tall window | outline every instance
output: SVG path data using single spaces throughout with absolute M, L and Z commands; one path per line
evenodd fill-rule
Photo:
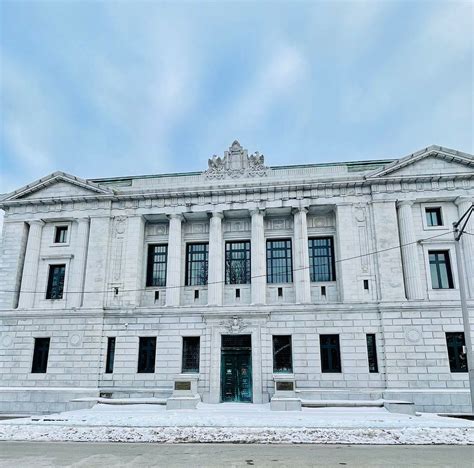
M 63 295 L 65 274 L 65 263 L 60 265 L 49 265 L 49 271 L 48 282 L 47 286 L 46 299 L 62 299 Z
M 147 275 L 146 286 L 166 286 L 167 255 L 167 244 L 152 244 L 148 246 Z
M 433 289 L 451 289 L 454 287 L 453 283 L 453 279 L 450 262 L 449 251 L 445 250 L 441 251 L 429 251 L 429 260 L 431 276 L 432 286 Z
M 292 345 L 291 336 L 285 336 L 273 335 L 273 372 L 277 373 L 282 372 L 293 372 L 292 361 Z
M 320 335 L 321 368 L 323 373 L 341 373 L 341 359 L 340 354 L 339 335 Z
M 323 281 L 335 281 L 335 263 L 334 254 L 333 237 L 322 237 L 320 238 L 310 238 L 308 241 L 309 251 L 309 255 L 310 277 L 312 282 Z
M 436 226 L 441 226 L 443 225 L 441 213 L 441 208 L 439 207 L 429 207 L 425 209 L 427 226 L 431 227 Z
M 108 373 L 113 373 L 114 363 L 115 350 L 115 346 L 116 338 L 114 337 L 108 337 L 107 349 L 106 364 L 106 368 L 105 372 Z
M 35 338 L 34 347 L 32 366 L 32 373 L 46 373 L 47 369 L 47 365 L 49 352 L 50 342 L 50 338 Z
M 208 243 L 195 243 L 191 244 L 187 244 L 186 267 L 186 286 L 203 285 L 207 284 L 208 278 Z
M 199 373 L 200 348 L 200 337 L 183 337 L 182 373 Z
M 465 338 L 463 332 L 452 332 L 450 333 L 446 333 L 446 337 L 448 353 L 450 368 L 451 372 L 468 372 L 467 359 L 465 349 Z
M 292 270 L 292 245 L 290 239 L 280 239 L 278 240 L 267 240 L 266 248 L 267 256 L 267 283 L 288 283 L 293 281 Z
M 238 241 L 236 242 L 226 242 L 225 262 L 226 270 L 226 284 L 247 284 L 251 282 L 250 273 L 251 270 L 250 265 L 250 241 Z
M 368 357 L 369 373 L 378 373 L 377 351 L 376 346 L 376 334 L 367 334 L 366 336 L 367 346 Z
M 66 226 L 56 226 L 55 229 L 54 243 L 66 243 L 67 241 L 67 237 L 68 227 Z
M 156 337 L 140 337 L 139 340 L 138 370 L 138 373 L 154 373 L 155 369 L 156 345 Z

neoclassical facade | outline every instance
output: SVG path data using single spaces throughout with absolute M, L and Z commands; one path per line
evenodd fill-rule
M 469 411 L 469 388 L 456 262 L 463 261 L 471 317 L 474 321 L 474 222 L 471 218 L 461 242 L 463 258 L 456 258 L 452 225 L 471 207 L 474 196 L 474 156 L 435 145 L 400 159 L 275 167 L 267 166 L 262 154 L 250 154 L 236 141 L 222 157 L 213 156 L 204 172 L 84 180 L 59 171 L 2 197 L 0 206 L 5 212 L 0 263 L 0 412 L 21 413 L 58 411 L 90 405 L 96 397 L 166 399 L 178 388 L 175 381 L 191 376 L 201 401 L 215 403 L 226 401 L 265 403 L 274 395 L 275 379 L 294 381 L 295 396 L 305 404 L 322 400 L 348 400 L 399 399 L 414 402 L 419 411 Z

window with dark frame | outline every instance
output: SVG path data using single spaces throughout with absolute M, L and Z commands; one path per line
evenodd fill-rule
M 34 348 L 31 373 L 47 373 L 47 368 L 48 359 L 50 344 L 50 338 L 35 338 L 34 344 Z
M 115 350 L 115 346 L 116 338 L 114 337 L 108 337 L 107 344 L 106 366 L 106 368 L 105 372 L 108 373 L 113 373 L 114 363 Z
M 67 242 L 67 238 L 68 226 L 56 226 L 55 229 L 54 243 L 65 243 Z
M 202 285 L 206 285 L 208 281 L 208 243 L 191 243 L 186 245 L 186 286 Z
M 432 287 L 434 289 L 452 289 L 454 288 L 452 271 L 451 268 L 449 252 L 448 250 L 429 251 L 429 260 L 431 277 Z
M 335 281 L 336 277 L 335 274 L 335 268 L 334 245 L 332 237 L 319 237 L 317 238 L 312 238 L 308 239 L 309 257 L 310 277 L 312 282 L 325 281 Z
M 443 224 L 442 218 L 441 209 L 440 207 L 429 207 L 425 208 L 427 226 L 431 227 L 438 226 L 442 226 Z
M 367 345 L 368 361 L 369 373 L 378 373 L 378 362 L 377 357 L 376 338 L 376 334 L 367 334 L 366 337 Z
M 225 264 L 226 284 L 247 284 L 251 282 L 251 271 L 250 248 L 250 241 L 230 241 L 225 243 Z
M 339 335 L 320 335 L 321 368 L 323 373 L 341 373 L 341 359 L 340 352 Z
M 156 346 L 156 337 L 140 337 L 139 340 L 138 367 L 137 373 L 155 373 Z
M 292 360 L 292 343 L 291 336 L 287 335 L 274 335 L 272 339 L 273 339 L 273 372 L 278 373 L 293 373 Z
M 292 246 L 291 239 L 274 239 L 270 240 L 267 240 L 266 246 L 267 260 L 267 283 L 289 283 L 293 282 L 292 259 Z
M 65 274 L 66 264 L 61 264 L 59 265 L 50 265 L 49 268 L 48 281 L 46 295 L 46 299 L 62 299 L 63 297 Z
M 165 244 L 149 244 L 148 247 L 147 270 L 146 286 L 162 287 L 166 286 L 167 260 L 167 252 L 168 246 Z
M 199 373 L 200 355 L 200 337 L 183 337 L 182 365 L 182 373 Z
M 468 372 L 467 356 L 465 350 L 465 337 L 463 332 L 446 332 L 446 338 L 448 354 L 449 359 L 450 371 L 454 373 L 463 372 Z

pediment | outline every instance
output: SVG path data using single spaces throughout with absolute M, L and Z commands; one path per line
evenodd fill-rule
M 396 161 L 383 168 L 377 170 L 368 176 L 368 179 L 389 178 L 421 177 L 426 176 L 442 176 L 471 173 L 474 175 L 474 157 L 469 154 L 437 146 L 433 146 Z
M 2 199 L 2 202 L 26 200 L 54 199 L 84 197 L 102 194 L 112 194 L 113 192 L 108 188 L 103 187 L 95 183 L 61 172 L 57 172 L 50 175 L 25 186 L 9 194 Z

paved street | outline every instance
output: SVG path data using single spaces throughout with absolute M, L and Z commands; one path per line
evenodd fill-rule
M 474 447 L 470 446 L 393 446 L 283 445 L 179 444 L 173 445 L 112 443 L 108 444 L 78 443 L 50 443 L 0 442 L 0 467 L 33 467 L 38 468 L 66 466 L 75 467 L 147 467 L 151 466 L 166 467 L 244 467 L 253 466 L 290 467 L 295 468 L 316 466 L 335 467 L 365 467 L 369 466 L 378 467 L 428 467 L 432 466 L 455 467 L 473 467 Z

